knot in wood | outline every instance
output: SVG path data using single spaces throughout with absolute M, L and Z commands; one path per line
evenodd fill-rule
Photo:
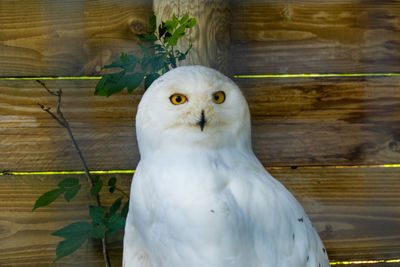
M 400 141 L 394 140 L 390 142 L 389 143 L 388 145 L 390 149 L 394 152 L 400 153 L 400 146 L 399 142 Z
M 147 29 L 148 28 L 144 22 L 137 20 L 131 20 L 129 23 L 129 27 L 131 32 L 135 34 L 142 34 L 146 33 Z

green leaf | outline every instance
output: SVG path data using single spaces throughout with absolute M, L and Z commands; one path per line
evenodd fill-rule
M 143 71 L 147 71 L 149 64 L 151 67 L 152 72 L 156 72 L 160 70 L 164 67 L 164 64 L 165 54 L 156 54 L 158 55 L 147 56 L 149 55 L 144 56 L 142 60 L 141 66 Z
M 58 243 L 56 250 L 56 257 L 53 262 L 53 263 L 60 259 L 61 258 L 71 254 L 75 251 L 81 247 L 86 240 L 87 239 L 87 235 L 78 235 L 73 237 L 72 237 Z
M 163 22 L 159 25 L 158 30 L 158 34 L 161 39 L 164 35 L 165 35 L 167 31 L 167 27 L 165 26 L 165 22 Z
M 176 58 L 174 57 L 168 57 L 168 63 L 172 65 L 172 66 L 176 66 Z
M 67 178 L 63 180 L 58 184 L 58 187 L 63 188 L 67 187 L 71 187 L 75 186 L 79 184 L 79 179 L 75 178 Z
M 105 236 L 107 229 L 106 225 L 102 224 L 100 224 L 92 228 L 89 232 L 89 236 L 92 238 L 101 239 L 101 238 L 105 238 Z
M 197 22 L 195 18 L 191 18 L 184 24 L 186 28 L 191 28 L 195 26 Z
M 121 230 L 119 229 L 115 229 L 117 230 L 113 230 L 109 231 L 108 236 L 109 240 L 115 237 L 115 235 Z
M 158 54 L 154 56 L 151 62 L 152 66 L 152 68 L 153 72 L 157 72 L 163 68 L 164 64 L 165 55 L 163 54 Z
M 90 216 L 93 221 L 95 224 L 99 224 L 103 222 L 106 214 L 106 209 L 105 211 L 102 207 L 90 205 L 89 208 Z
M 179 21 L 175 13 L 173 13 L 173 15 L 172 20 L 178 22 L 179 22 Z
M 107 225 L 109 229 L 114 230 L 120 229 L 124 228 L 125 224 L 125 218 L 118 214 L 114 214 L 109 220 Z
M 183 37 L 185 33 L 185 29 L 186 29 L 184 25 L 183 25 L 179 27 L 178 27 L 173 34 L 169 39 L 169 40 L 173 40 L 175 44 L 169 43 L 173 41 L 168 41 L 167 39 L 167 41 L 170 46 L 175 46 L 177 44 L 177 40 L 182 37 Z
M 105 65 L 104 68 L 122 68 L 127 71 L 129 72 L 134 70 L 136 65 L 139 61 L 139 58 L 133 55 L 128 55 L 125 53 L 121 53 L 120 58 L 108 65 Z
M 187 12 L 180 20 L 179 22 L 180 24 L 184 24 L 189 18 L 189 16 Z
M 181 25 L 173 32 L 172 36 L 168 37 L 165 38 L 169 46 L 176 46 L 179 38 L 183 37 L 185 33 L 185 29 L 186 29 L 184 25 Z
M 153 14 L 150 18 L 149 21 L 149 25 L 150 27 L 149 32 L 154 32 L 156 29 L 156 17 L 153 12 Z
M 178 41 L 178 38 L 177 38 L 173 36 L 169 36 L 171 37 L 167 37 L 165 38 L 167 43 L 168 43 L 169 46 L 176 46 Z
M 129 93 L 130 93 L 141 84 L 145 76 L 145 73 L 139 72 L 131 74 L 125 76 L 124 79 L 125 82 Z
M 147 53 L 151 52 L 149 50 L 143 43 L 139 42 L 137 43 L 143 52 L 147 54 Z
M 92 227 L 90 223 L 85 221 L 81 221 L 73 223 L 72 223 L 65 227 L 50 234 L 53 236 L 57 236 L 62 237 L 66 239 L 76 236 L 86 235 L 87 233 Z
M 172 34 L 177 26 L 178 26 L 179 22 L 176 20 L 169 20 L 165 21 L 165 25 L 164 23 L 166 29 L 168 33 Z
M 141 63 L 141 67 L 143 71 L 146 71 L 149 65 L 151 64 L 152 60 L 152 56 L 148 55 L 145 55 L 142 59 Z
M 151 84 L 159 77 L 161 76 L 157 73 L 152 73 L 146 76 L 144 86 L 145 90 L 150 87 Z
M 149 48 L 153 49 L 158 52 L 163 53 L 165 53 L 165 49 L 161 46 L 163 45 L 158 44 L 154 44 L 149 47 Z
M 45 193 L 37 199 L 32 210 L 33 211 L 40 207 L 43 207 L 48 205 L 57 199 L 60 195 L 64 193 L 65 189 L 63 188 L 59 188 L 52 190 Z
M 181 61 L 186 59 L 186 54 L 181 52 L 182 51 L 177 50 L 176 52 L 177 56 L 177 58 L 180 62 Z
M 141 42 L 149 43 L 150 42 L 154 42 L 158 40 L 156 36 L 153 32 L 147 32 L 149 33 L 141 34 L 137 34 L 137 36 Z
M 123 82 L 123 76 L 124 76 L 126 72 L 125 70 L 117 73 L 107 74 L 103 75 L 102 77 L 96 86 L 95 91 L 95 95 L 106 96 L 108 97 L 116 93 L 121 92 L 126 85 Z
M 123 206 L 121 210 L 121 216 L 126 218 L 129 210 L 129 199 Z
M 111 177 L 108 181 L 108 186 L 112 186 L 116 185 L 117 180 L 116 177 Z
M 101 190 L 103 185 L 103 183 L 101 179 L 98 179 L 96 183 L 94 180 L 94 184 L 91 188 L 90 191 L 92 196 L 97 196 Z
M 81 187 L 81 185 L 79 184 L 75 186 L 70 188 L 67 188 L 65 193 L 64 194 L 64 198 L 69 202 L 79 191 Z
M 109 216 L 112 216 L 117 212 L 121 205 L 122 197 L 118 197 L 120 198 L 117 198 L 111 206 L 109 210 Z

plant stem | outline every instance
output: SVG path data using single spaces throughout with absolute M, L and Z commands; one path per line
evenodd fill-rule
M 156 32 L 154 32 L 154 33 L 161 45 L 164 49 L 165 50 L 167 55 L 171 58 L 174 58 L 174 54 L 173 47 L 172 48 L 172 55 L 171 52 L 160 37 L 158 33 Z M 176 64 L 170 63 L 172 66 L 172 68 L 176 68 L 177 66 Z
M 86 162 L 80 149 L 79 146 L 74 137 L 68 122 L 65 118 L 61 110 L 61 105 L 62 89 L 60 89 L 55 92 L 51 91 L 42 81 L 38 80 L 36 81 L 43 87 L 52 95 L 57 96 L 58 99 L 57 104 L 57 115 L 52 112 L 49 107 L 46 107 L 39 103 L 38 104 L 41 108 L 43 110 L 46 112 L 62 126 L 66 129 L 70 138 L 79 157 L 81 161 L 90 186 L 93 187 L 94 183 L 88 167 Z M 110 267 L 111 265 L 107 247 L 107 237 L 102 238 L 102 248 L 105 264 L 106 267 Z M 96 198 L 96 202 L 99 207 L 101 207 L 100 196 L 97 194 Z
M 119 191 L 121 193 L 126 197 L 129 199 L 130 197 L 128 194 L 119 188 L 117 187 L 115 187 L 115 190 Z

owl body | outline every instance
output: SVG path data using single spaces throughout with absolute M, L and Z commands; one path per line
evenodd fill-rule
M 223 75 L 211 69 L 199 66 L 177 68 L 158 79 L 145 94 L 139 106 L 137 117 L 137 134 L 141 158 L 132 182 L 130 208 L 126 224 L 124 243 L 124 267 L 162 267 L 208 266 L 213 267 L 302 266 L 329 266 L 328 258 L 324 247 L 302 207 L 286 189 L 265 170 L 252 151 L 250 137 L 250 118 L 246 102 L 237 86 Z M 171 97 L 178 94 L 187 101 L 179 104 L 172 103 Z M 213 98 L 221 90 L 225 99 L 220 103 Z M 149 110 L 153 105 L 152 101 L 156 101 L 156 110 Z M 206 121 L 201 127 L 201 120 Z

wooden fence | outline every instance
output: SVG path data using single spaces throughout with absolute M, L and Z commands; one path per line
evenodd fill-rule
M 138 53 L 134 33 L 144 31 L 153 9 L 151 1 L 118 0 L 80 1 L 24 1 L 2 0 L 0 4 L 0 173 L 0 266 L 47 266 L 54 258 L 56 244 L 61 240 L 48 234 L 71 222 L 88 218 L 87 206 L 89 197 L 83 192 L 70 204 L 60 201 L 31 213 L 33 203 L 42 193 L 54 188 L 65 175 L 59 174 L 49 175 L 32 173 L 82 170 L 81 164 L 64 130 L 36 105 L 54 106 L 55 100 L 32 79 L 19 79 L 23 77 L 81 77 L 77 79 L 60 78 L 45 81 L 49 88 L 63 88 L 63 109 L 91 170 L 133 170 L 139 160 L 134 125 L 136 107 L 143 91 L 139 90 L 131 95 L 124 93 L 107 98 L 92 96 L 97 80 L 83 78 L 99 75 L 102 66 L 117 58 L 120 52 Z M 400 76 L 371 76 L 297 77 L 233 78 L 242 89 L 250 105 L 253 127 L 253 145 L 257 155 L 268 170 L 288 188 L 303 205 L 326 245 L 331 261 L 340 266 L 346 261 L 372 261 L 366 266 L 392 266 L 400 256 L 400 167 L 400 131 Z M 232 75 L 319 74 L 400 73 L 400 1 L 312 0 L 289 1 L 235 1 L 230 6 L 228 61 Z M 88 251 L 84 248 L 60 261 L 56 266 L 101 266 L 102 258 L 98 244 L 90 244 Z M 111 239 L 111 253 L 113 265 L 121 264 L 121 236 Z M 117 174 L 123 186 L 128 191 L 132 174 Z M 105 205 L 111 201 L 104 191 Z

